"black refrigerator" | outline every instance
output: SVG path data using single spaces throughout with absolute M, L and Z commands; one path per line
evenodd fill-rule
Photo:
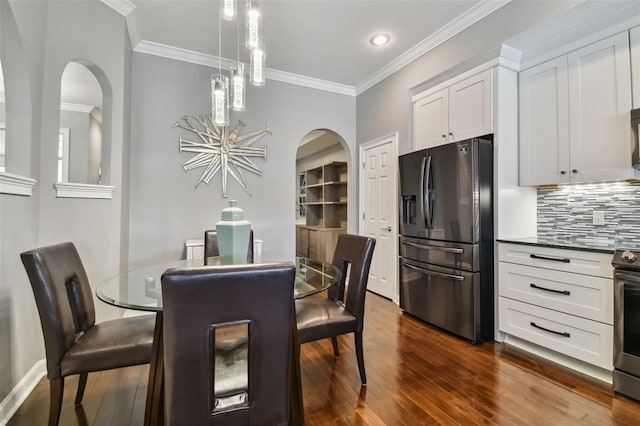
M 410 153 L 399 157 L 400 196 L 400 306 L 405 312 L 475 343 L 494 339 L 494 318 L 493 187 L 493 148 L 491 136 L 485 136 Z

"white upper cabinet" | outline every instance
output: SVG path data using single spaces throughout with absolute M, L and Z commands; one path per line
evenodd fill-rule
M 640 27 L 636 27 L 630 30 L 631 63 L 632 80 L 633 98 L 633 108 L 640 108 Z
M 413 138 L 414 150 L 432 147 L 441 145 L 447 142 L 448 125 L 448 105 L 449 101 L 448 96 L 448 89 L 445 88 L 425 96 L 414 102 L 413 107 Z
M 493 84 L 493 72 L 491 68 L 480 73 L 459 81 L 452 82 L 447 86 L 428 90 L 415 96 L 413 100 L 413 149 L 417 150 L 493 133 L 493 111 L 492 106 Z
M 520 147 L 520 185 L 530 185 L 569 182 L 569 107 L 567 65 L 567 57 L 563 56 L 529 69 L 520 73 L 519 78 Z
M 631 107 L 631 85 L 629 43 L 628 33 L 626 32 L 589 45 L 580 49 L 522 72 L 520 76 L 520 185 L 539 185 L 578 182 L 600 181 L 632 178 L 629 120 L 629 111 Z

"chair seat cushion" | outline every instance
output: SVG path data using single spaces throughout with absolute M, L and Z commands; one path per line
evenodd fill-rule
M 103 322 L 95 325 L 86 331 L 65 354 L 60 364 L 62 377 L 79 373 L 104 370 L 148 363 L 150 362 L 155 323 L 155 315 L 144 315 L 132 317 L 122 318 Z
M 349 312 L 342 306 L 330 299 L 322 298 L 296 299 L 296 313 L 299 343 L 303 343 L 337 335 L 356 331 L 357 325 L 357 318 Z

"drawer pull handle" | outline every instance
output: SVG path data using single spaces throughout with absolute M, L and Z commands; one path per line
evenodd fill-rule
M 530 257 L 534 259 L 538 259 L 545 260 L 560 262 L 565 263 L 570 263 L 570 259 L 568 258 L 558 258 L 543 256 L 538 255 L 534 254 L 530 254 Z
M 547 332 L 565 337 L 569 338 L 570 337 L 570 333 L 566 332 L 560 332 L 543 327 L 542 327 L 538 325 L 534 322 L 530 322 L 530 324 L 531 326 L 542 330 Z
M 547 288 L 539 286 L 534 283 L 530 283 L 530 287 L 533 288 L 550 292 L 569 296 L 571 294 L 570 291 L 566 290 L 559 290 Z

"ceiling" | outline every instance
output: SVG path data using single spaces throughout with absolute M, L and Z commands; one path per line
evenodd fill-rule
M 483 1 L 471 0 L 261 0 L 263 30 L 268 70 L 314 79 L 352 88 L 364 82 L 372 75 L 426 42 L 438 44 L 510 1 L 506 0 Z M 144 51 L 148 48 L 167 46 L 212 57 L 220 57 L 234 60 L 239 56 L 241 61 L 248 63 L 248 52 L 244 45 L 244 15 L 240 13 L 240 21 L 219 24 L 220 1 L 164 0 L 130 0 L 135 9 L 130 13 L 129 26 L 134 27 L 136 51 Z M 371 36 L 381 32 L 389 34 L 392 40 L 385 47 L 375 47 L 369 43 Z M 245 8 L 246 0 L 239 0 L 239 11 Z M 238 22 L 240 26 L 240 48 L 238 49 Z M 218 43 L 220 29 L 223 43 Z M 112 0 L 102 0 L 109 5 Z

